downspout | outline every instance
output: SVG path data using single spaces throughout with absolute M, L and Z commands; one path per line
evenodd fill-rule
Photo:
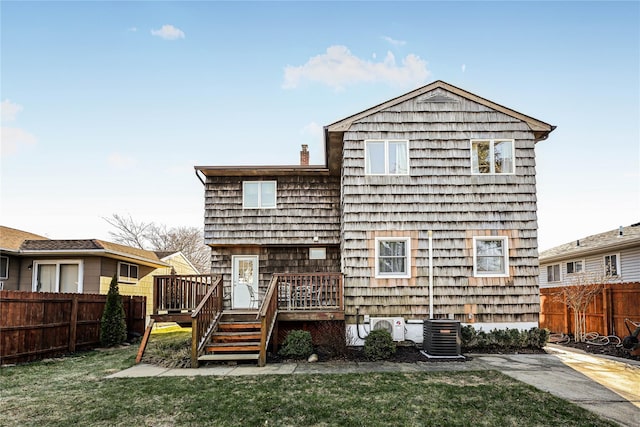
M 429 318 L 432 319 L 434 318 L 433 297 L 433 257 L 432 234 L 432 230 L 428 230 L 428 234 L 429 270 Z

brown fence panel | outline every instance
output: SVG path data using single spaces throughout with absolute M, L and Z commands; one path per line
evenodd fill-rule
M 640 283 L 620 283 L 604 285 L 603 292 L 595 297 L 588 309 L 586 315 L 586 326 L 587 332 L 596 332 L 602 335 L 616 335 L 620 337 L 628 336 L 628 331 L 624 324 L 624 319 L 628 318 L 636 322 L 640 322 Z M 555 333 L 574 334 L 573 310 L 569 309 L 563 302 L 558 300 L 554 294 L 558 292 L 559 288 L 544 288 L 540 290 L 541 298 L 540 327 L 546 328 Z
M 88 294 L 44 293 L 1 290 L 0 295 L 0 364 L 25 362 L 100 346 L 100 322 L 106 301 L 106 295 Z M 145 316 L 146 298 L 142 296 L 122 296 L 128 333 L 143 334 L 145 326 Z

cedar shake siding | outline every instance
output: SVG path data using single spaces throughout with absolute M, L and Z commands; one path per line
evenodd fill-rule
M 437 88 L 356 120 L 343 132 L 341 248 L 345 288 L 344 292 L 347 321 L 353 324 L 356 305 L 360 307 L 360 313 L 375 316 L 399 316 L 408 319 L 424 319 L 429 317 L 428 272 L 428 229 L 433 231 L 434 318 L 452 317 L 465 322 L 537 322 L 539 309 L 535 163 L 534 149 L 536 137 L 526 122 L 441 88 Z M 515 175 L 473 175 L 471 169 L 471 143 L 472 139 L 513 139 L 515 146 Z M 365 175 L 365 140 L 391 140 L 408 140 L 409 146 L 409 175 Z M 409 237 L 411 241 L 411 279 L 375 279 L 375 237 Z M 473 236 L 507 236 L 509 251 L 509 277 L 473 278 Z
M 340 182 L 338 176 L 329 176 L 327 172 L 323 174 L 307 175 L 258 176 L 208 176 L 206 183 L 205 206 L 205 243 L 211 246 L 232 245 L 338 245 L 340 237 Z M 275 209 L 257 209 L 243 208 L 243 181 L 277 181 Z M 216 268 L 215 261 L 211 268 Z

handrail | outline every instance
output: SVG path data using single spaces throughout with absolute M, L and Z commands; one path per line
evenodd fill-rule
M 222 309 L 222 277 L 216 277 L 213 284 L 193 312 L 191 316 L 192 320 L 191 367 L 198 367 L 198 358 L 201 353 L 208 338 L 219 320 Z
M 154 276 L 154 285 L 153 314 L 158 314 L 161 312 L 192 312 L 206 294 L 214 279 L 211 275 L 158 275 Z
M 266 350 L 275 325 L 278 311 L 278 275 L 273 275 L 266 292 L 264 298 L 258 311 L 257 318 L 261 324 L 261 334 L 260 349 L 258 363 L 259 366 L 264 366 L 266 363 Z

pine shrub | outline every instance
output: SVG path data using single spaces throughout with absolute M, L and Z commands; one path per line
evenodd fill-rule
M 396 346 L 392 339 L 391 334 L 385 330 L 380 329 L 378 330 L 372 330 L 365 339 L 364 352 L 366 358 L 373 361 L 380 360 L 386 360 L 392 357 L 396 351 Z
M 295 359 L 307 359 L 313 352 L 312 336 L 310 332 L 302 330 L 290 330 L 288 333 L 278 354 L 283 357 Z
M 101 345 L 105 347 L 111 347 L 124 343 L 127 337 L 127 333 L 124 309 L 118 286 L 117 277 L 115 274 L 111 281 L 100 326 L 101 327 L 100 336 Z

